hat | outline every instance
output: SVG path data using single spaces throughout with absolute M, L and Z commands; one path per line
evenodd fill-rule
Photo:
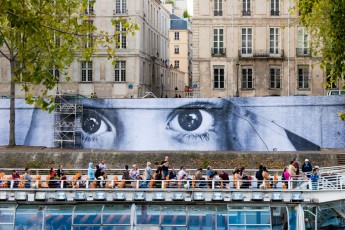
M 132 167 L 136 167 L 138 165 L 134 164 L 133 165 Z
M 315 168 L 319 169 L 319 166 L 315 166 Z
M 151 163 L 149 162 L 147 162 L 147 166 L 151 165 Z
M 310 161 L 307 159 L 305 159 L 305 161 Z

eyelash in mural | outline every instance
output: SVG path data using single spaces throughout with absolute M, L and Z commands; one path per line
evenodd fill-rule
M 84 113 L 80 119 L 80 121 L 82 129 L 82 138 L 84 142 L 88 141 L 89 142 L 97 142 L 99 136 L 107 132 L 111 132 L 114 131 L 110 124 L 111 124 L 103 115 L 98 112 L 94 110 L 88 110 L 88 111 Z
M 196 103 L 194 104 L 188 105 L 183 108 L 179 108 L 174 110 L 168 117 L 168 121 L 165 129 L 172 131 L 176 134 L 175 138 L 180 141 L 184 141 L 186 140 L 191 141 L 195 141 L 199 139 L 202 141 L 208 141 L 211 132 L 215 132 L 215 122 L 214 115 L 207 111 L 207 108 L 212 105 L 205 103 L 200 104 Z

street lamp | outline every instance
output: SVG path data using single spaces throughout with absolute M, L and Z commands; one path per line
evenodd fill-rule
M 238 60 L 237 60 L 236 64 L 237 68 L 237 75 L 236 79 L 237 77 L 236 91 L 236 95 L 234 96 L 239 97 L 239 68 L 240 64 Z

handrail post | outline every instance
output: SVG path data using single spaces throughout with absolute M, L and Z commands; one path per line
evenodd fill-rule
M 86 188 L 89 188 L 89 180 L 87 180 L 86 183 Z
M 63 180 L 59 181 L 62 183 L 60 183 L 60 187 L 62 190 L 64 183 L 64 181 Z
M 11 179 L 10 188 L 13 189 L 14 181 L 12 180 Z
M 214 180 L 212 180 L 212 189 L 214 189 L 214 184 L 215 186 L 214 181 Z
M 139 180 L 136 180 L 136 188 L 139 189 Z
M 187 180 L 187 188 L 190 188 L 190 182 L 191 181 Z
M 164 185 L 165 181 L 164 179 L 161 184 L 161 188 L 164 189 Z

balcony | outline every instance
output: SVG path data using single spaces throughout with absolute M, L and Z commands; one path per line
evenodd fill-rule
M 284 58 L 284 50 L 282 49 L 274 49 L 270 48 L 272 49 L 260 49 L 256 50 L 250 49 L 243 49 L 239 50 L 239 57 L 242 58 Z
M 117 9 L 115 10 L 114 8 L 113 13 L 113 15 L 126 15 L 127 14 L 127 10 L 125 9 L 119 9 L 121 10 Z M 145 13 L 144 16 L 145 18 Z
M 214 56 L 225 56 L 226 54 L 226 48 L 211 48 L 211 55 Z
M 242 16 L 251 16 L 251 11 L 249 10 L 243 10 L 242 12 Z
M 85 9 L 84 12 L 85 15 L 94 15 L 94 9 L 92 8 L 88 8 L 90 9 Z
M 296 48 L 296 56 L 299 57 L 311 57 L 311 52 L 310 48 Z
M 223 11 L 221 10 L 215 10 L 214 12 L 214 16 L 223 16 Z
M 271 10 L 270 13 L 271 16 L 279 16 L 280 15 L 280 11 L 278 10 Z

